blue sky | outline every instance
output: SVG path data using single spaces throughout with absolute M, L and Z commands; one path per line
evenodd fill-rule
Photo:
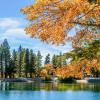
M 2 41 L 6 38 L 7 38 L 9 43 L 11 47 L 11 49 L 17 49 L 20 44 L 24 47 L 27 48 L 33 49 L 35 53 L 36 52 L 39 50 L 40 50 L 43 56 L 47 55 L 47 53 L 50 53 L 51 55 L 55 54 L 59 54 L 59 52 L 65 53 L 66 52 L 71 50 L 71 45 L 66 43 L 66 45 L 62 46 L 56 46 L 49 44 L 44 43 L 37 39 L 33 39 L 29 36 L 25 34 L 24 30 L 25 26 L 29 23 L 25 20 L 25 16 L 20 13 L 20 9 L 23 7 L 31 4 L 34 3 L 34 0 L 1 0 L 0 3 L 0 43 L 2 43 Z
M 20 13 L 20 9 L 23 7 L 31 4 L 34 3 L 34 0 L 0 0 L 0 17 L 22 17 L 22 14 Z

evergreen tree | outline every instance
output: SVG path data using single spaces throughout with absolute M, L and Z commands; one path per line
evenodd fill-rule
M 12 54 L 13 66 L 16 67 L 17 66 L 16 61 L 17 63 L 17 53 L 15 49 L 14 49 Z
M 3 78 L 3 49 L 1 44 L 0 46 L 0 68 L 1 78 Z
M 30 77 L 32 77 L 32 73 L 35 73 L 36 61 L 36 55 L 34 54 L 32 48 L 30 51 L 30 66 L 29 67 Z
M 21 45 L 20 45 L 18 49 L 17 56 L 17 63 L 16 61 L 17 67 L 16 65 L 17 69 L 17 73 L 19 76 L 20 78 L 21 76 L 21 70 L 22 62 L 23 54 L 22 53 L 23 49 Z
M 58 59 L 58 67 L 61 67 L 62 65 L 62 53 L 60 52 Z
M 29 49 L 26 49 L 23 56 L 22 65 L 23 69 L 26 69 L 24 70 L 25 72 L 25 76 L 28 77 L 28 74 L 30 70 L 29 69 L 30 64 L 29 63 Z
M 36 68 L 37 70 L 41 67 L 42 63 L 42 57 L 40 51 L 38 51 L 37 55 L 36 64 Z
M 5 72 L 5 78 L 7 78 L 7 73 L 8 75 L 9 69 L 7 72 L 7 68 L 8 70 L 10 66 L 10 55 L 11 57 L 10 52 L 10 47 L 8 43 L 7 39 L 5 39 L 2 45 L 3 47 L 3 64 L 5 65 L 3 65 Z
M 15 69 L 13 59 L 10 59 L 10 62 L 9 67 L 7 67 L 6 71 L 9 76 L 9 78 L 13 78 L 12 77 L 14 78 Z
M 53 66 L 57 67 L 61 67 L 63 62 L 62 59 L 62 53 L 58 54 L 60 55 L 53 55 L 52 60 L 52 62 Z
M 15 49 L 14 49 L 12 53 L 12 56 L 10 64 L 12 72 L 15 73 L 17 70 L 17 53 Z M 14 78 L 14 75 L 13 76 Z
M 47 54 L 46 58 L 45 59 L 45 64 L 50 64 L 50 54 Z
M 57 60 L 56 55 L 53 55 L 52 60 L 52 62 L 53 66 L 58 67 L 56 66 L 57 64 Z

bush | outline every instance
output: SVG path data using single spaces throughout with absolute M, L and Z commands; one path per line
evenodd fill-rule
M 60 82 L 65 83 L 70 83 L 74 82 L 74 78 L 72 77 L 68 77 L 70 78 L 59 78 Z

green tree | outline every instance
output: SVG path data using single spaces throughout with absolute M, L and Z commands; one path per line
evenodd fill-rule
M 16 67 L 17 55 L 17 53 L 15 49 L 14 49 L 12 53 L 12 59 L 14 63 L 14 67 Z
M 10 59 L 10 63 L 9 67 L 7 67 L 6 71 L 9 76 L 9 78 L 14 78 L 14 73 L 16 72 L 13 59 Z
M 42 59 L 41 52 L 39 50 L 36 57 L 36 68 L 35 69 L 37 77 L 39 74 L 40 68 L 41 70 L 42 63 Z
M 62 53 L 60 51 L 58 62 L 58 67 L 61 67 L 63 62 L 62 57 Z
M 3 48 L 1 44 L 0 46 L 0 66 L 1 78 L 3 78 Z
M 55 59 L 56 61 L 56 67 L 61 67 L 63 62 L 62 57 L 62 53 L 60 51 L 59 55 L 57 55 Z
M 56 55 L 53 55 L 52 59 L 52 63 L 54 67 L 57 67 L 58 65 L 58 60 Z
M 30 67 L 29 62 L 29 49 L 27 48 L 24 53 L 23 57 L 22 66 L 25 70 L 24 69 L 25 73 L 25 76 L 28 77 L 28 74 L 30 70 L 29 69 L 29 65 Z
M 86 43 L 86 46 L 85 44 L 83 48 L 76 48 L 68 54 L 70 54 L 70 57 L 72 57 L 74 62 L 75 61 L 86 59 L 89 60 L 95 59 L 99 59 L 100 57 L 100 40 L 98 39 L 99 40 L 95 40 L 91 43 Z
M 17 73 L 20 78 L 21 76 L 21 68 L 22 64 L 23 52 L 22 53 L 23 49 L 21 45 L 20 45 L 18 49 L 17 56 L 17 63 L 16 61 Z
M 50 54 L 46 54 L 48 55 L 45 57 L 45 64 L 50 64 Z
M 37 68 L 41 67 L 42 63 L 42 58 L 41 53 L 42 52 L 38 51 L 37 56 L 37 62 L 36 66 Z
M 2 44 L 3 48 L 3 64 L 4 62 L 3 66 L 5 71 L 5 78 L 7 78 L 7 73 L 8 75 L 9 69 L 7 72 L 7 68 L 8 70 L 10 66 L 10 56 L 11 58 L 10 51 L 10 47 L 8 43 L 7 39 L 5 39 Z
M 36 68 L 35 70 L 36 64 L 36 54 L 34 54 L 32 48 L 30 51 L 30 66 L 29 67 L 30 77 L 32 77 L 32 73 L 35 73 L 36 71 L 35 72 Z
M 17 70 L 17 53 L 15 49 L 14 49 L 12 53 L 11 61 L 10 64 L 13 76 L 14 78 L 14 74 Z

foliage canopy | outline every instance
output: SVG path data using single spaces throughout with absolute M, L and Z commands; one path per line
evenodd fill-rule
M 100 29 L 99 31 L 100 25 L 100 0 L 35 0 L 35 3 L 32 5 L 26 7 L 21 10 L 27 17 L 27 18 L 30 22 L 30 25 L 26 27 L 25 31 L 31 35 L 33 37 L 39 38 L 43 41 L 54 44 L 64 44 L 66 40 L 72 40 L 73 46 L 73 47 L 77 46 L 81 46 L 81 45 L 84 40 L 86 41 L 90 41 L 95 38 L 100 38 Z M 73 29 L 75 29 L 76 33 L 77 34 L 73 37 L 69 37 L 69 32 Z M 93 31 L 95 28 L 95 32 Z

